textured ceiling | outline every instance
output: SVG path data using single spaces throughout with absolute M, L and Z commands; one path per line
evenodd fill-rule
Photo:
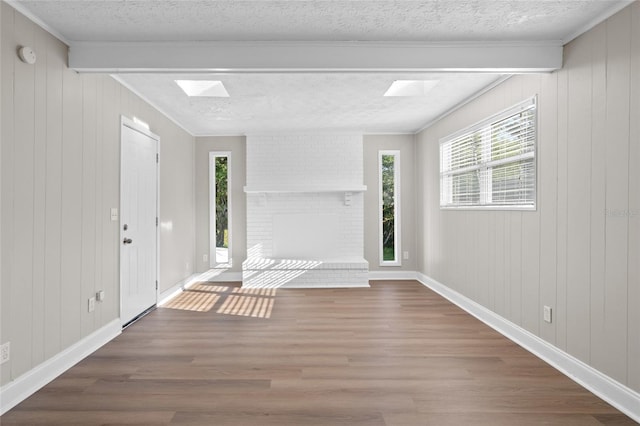
M 214 135 L 243 134 L 271 132 L 336 131 L 362 131 L 367 133 L 388 132 L 413 132 L 440 114 L 497 79 L 497 74 L 416 74 L 306 73 L 290 74 L 270 73 L 264 74 L 193 75 L 189 74 L 122 74 L 119 78 L 195 135 Z M 222 80 L 230 95 L 230 98 L 189 98 L 175 83 L 175 79 L 203 79 Z M 439 79 L 439 83 L 424 97 L 382 97 L 392 82 L 397 79 Z
M 627 0 L 433 0 L 429 1 L 305 0 L 274 1 L 162 0 L 7 0 L 43 23 L 47 27 L 70 42 L 253 41 L 372 41 L 402 43 L 427 42 L 530 42 L 566 40 L 611 11 L 627 4 Z M 208 75 L 121 74 L 118 78 L 194 135 L 204 135 L 299 131 L 413 132 L 498 79 L 496 74 L 477 74 L 301 73 L 280 73 Z M 174 84 L 174 79 L 207 79 L 223 80 L 230 98 L 189 98 Z M 441 81 L 425 98 L 386 98 L 382 96 L 394 79 L 435 79 Z
M 155 41 L 274 40 L 297 41 L 442 41 L 561 40 L 603 12 L 621 2 L 602 0 L 433 0 L 429 1 L 305 0 L 273 1 L 167 0 L 18 0 L 21 4 L 52 27 L 70 41 Z

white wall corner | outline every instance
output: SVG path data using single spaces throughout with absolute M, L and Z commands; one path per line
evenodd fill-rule
M 0 415 L 5 413 L 40 389 L 60 375 L 120 334 L 122 330 L 120 319 L 117 318 L 71 346 L 0 388 Z
M 549 364 L 582 386 L 624 413 L 636 421 L 640 423 L 640 394 L 572 356 L 517 325 L 452 289 L 418 271 L 417 276 L 418 281 L 435 292 L 439 294 L 492 328 Z
M 205 280 L 203 277 L 208 273 L 195 273 L 178 282 L 171 287 L 161 292 L 158 298 L 157 306 L 161 306 L 176 297 L 186 289 L 192 286 L 197 282 Z

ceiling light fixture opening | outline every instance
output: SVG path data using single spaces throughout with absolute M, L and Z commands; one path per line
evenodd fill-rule
M 229 97 L 229 94 L 221 81 L 199 80 L 175 80 L 178 86 L 190 97 Z
M 426 96 L 429 91 L 438 84 L 439 80 L 395 80 L 384 94 L 387 97 L 419 97 Z

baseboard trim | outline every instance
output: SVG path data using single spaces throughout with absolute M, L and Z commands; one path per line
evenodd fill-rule
M 121 333 L 121 323 L 119 317 L 71 346 L 0 388 L 0 415 L 4 414 L 80 361 L 110 341 Z
M 369 280 L 417 280 L 417 273 L 414 271 L 373 271 L 369 270 Z
M 199 280 L 197 278 L 202 274 L 196 273 L 178 282 L 168 289 L 161 292 L 159 296 L 157 306 L 161 306 L 177 296 L 186 289 Z
M 576 382 L 638 422 L 640 423 L 640 394 L 554 346 L 535 335 L 461 294 L 447 287 L 441 283 L 421 273 L 417 273 L 417 280 L 503 335 L 543 360 Z

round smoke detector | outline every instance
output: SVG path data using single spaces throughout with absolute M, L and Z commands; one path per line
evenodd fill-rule
M 19 58 L 24 62 L 28 64 L 34 64 L 36 61 L 36 55 L 32 48 L 31 47 L 23 46 L 25 47 L 21 47 L 18 51 Z

